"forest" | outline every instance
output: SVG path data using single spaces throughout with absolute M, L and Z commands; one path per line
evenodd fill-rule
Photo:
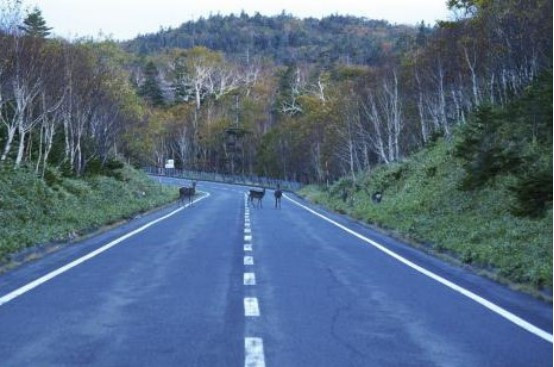
M 210 29 L 223 29 L 230 24 L 256 24 L 255 17 L 213 17 L 196 23 L 206 37 L 192 48 L 165 47 L 145 56 L 140 54 L 130 65 L 134 86 L 158 113 L 151 123 L 148 136 L 160 135 L 140 152 L 154 152 L 150 160 L 160 166 L 166 157 L 175 157 L 180 167 L 199 170 L 261 175 L 308 182 L 331 182 L 339 177 L 370 169 L 377 165 L 400 161 L 438 136 L 450 137 L 457 127 L 465 125 L 471 112 L 484 105 L 505 106 L 542 73 L 552 68 L 551 3 L 543 1 L 450 1 L 449 6 L 459 14 L 459 20 L 439 23 L 430 29 L 422 25 L 404 33 L 389 25 L 387 37 L 373 38 L 367 50 L 380 55 L 380 62 L 365 59 L 355 63 L 348 50 L 343 54 L 331 45 L 334 63 L 295 56 L 291 48 L 278 53 L 250 52 L 248 42 L 239 42 L 243 50 L 218 51 L 198 44 L 210 45 Z M 126 45 L 134 50 L 154 44 L 161 47 L 160 38 L 187 34 L 192 24 L 186 23 L 178 29 L 162 31 L 155 35 L 139 37 Z M 309 22 L 282 15 L 263 24 L 300 24 L 309 29 Z M 333 17 L 319 22 L 320 29 L 333 29 L 330 25 L 354 22 L 351 18 Z M 370 30 L 386 24 L 358 20 Z M 235 57 L 249 52 L 249 58 Z M 320 31 L 322 39 L 327 32 Z M 313 26 L 308 35 L 315 33 Z
M 312 18 L 300 19 L 284 12 L 278 16 L 265 16 L 258 13 L 251 17 L 243 12 L 239 15 L 212 15 L 206 19 L 202 18 L 184 23 L 176 29 L 162 29 L 154 34 L 139 35 L 133 40 L 122 43 L 125 50 L 142 55 L 154 54 L 169 48 L 189 49 L 196 47 L 204 47 L 224 53 L 226 57 L 237 62 L 249 63 L 251 58 L 267 58 L 280 65 L 295 63 L 316 63 L 320 65 L 331 66 L 335 63 L 356 64 L 378 64 L 386 62 L 388 56 L 392 53 L 401 53 L 417 31 L 413 26 L 392 25 L 383 20 L 374 20 L 351 16 L 332 15 L 319 19 Z M 424 34 L 430 32 L 430 28 L 423 23 L 419 26 Z
M 122 43 L 87 39 L 70 41 L 53 37 L 38 8 L 25 14 L 16 1 L 6 3 L 2 12 L 0 39 L 0 126 L 1 164 L 17 168 L 25 164 L 43 177 L 52 169 L 78 176 L 101 171 L 112 159 L 122 160 L 138 166 L 162 166 L 167 159 L 175 159 L 178 168 L 215 172 L 272 177 L 311 183 L 328 184 L 343 176 L 371 171 L 374 167 L 399 162 L 438 137 L 451 138 L 456 130 L 466 125 L 472 113 L 483 106 L 506 106 L 535 80 L 552 69 L 552 3 L 544 0 L 449 0 L 448 5 L 457 15 L 456 20 L 439 22 L 433 26 L 401 26 L 356 17 L 332 16 L 321 19 L 299 19 L 284 13 L 278 16 L 216 15 Z

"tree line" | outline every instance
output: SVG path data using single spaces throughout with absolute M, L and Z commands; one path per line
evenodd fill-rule
M 505 106 L 543 72 L 552 68 L 552 3 L 544 0 L 507 1 L 489 0 L 451 0 L 448 5 L 458 16 L 457 20 L 440 22 L 430 31 L 422 25 L 403 38 L 403 52 L 389 54 L 385 62 L 374 65 L 301 61 L 282 64 L 277 60 L 254 55 L 247 60 L 237 60 L 223 53 L 202 47 L 184 49 L 168 48 L 142 59 L 148 67 L 133 67 L 137 89 L 163 112 L 151 128 L 158 136 L 156 142 L 151 141 L 158 165 L 167 157 L 177 158 L 179 165 L 185 168 L 269 176 L 311 182 L 328 182 L 344 175 L 355 177 L 357 172 L 369 170 L 376 165 L 397 162 L 439 136 L 451 137 L 454 130 L 466 124 L 471 112 L 486 104 Z M 157 86 L 148 98 L 149 85 Z
M 248 62 L 252 57 L 261 56 L 268 58 L 281 65 L 292 62 L 330 64 L 337 62 L 343 63 L 372 65 L 385 62 L 389 54 L 401 52 L 405 47 L 406 40 L 418 31 L 414 27 L 401 25 L 392 25 L 383 20 L 374 20 L 352 16 L 332 15 L 320 19 L 312 18 L 300 19 L 284 12 L 276 16 L 265 16 L 258 13 L 250 17 L 247 13 L 224 15 L 217 14 L 184 23 L 180 27 L 161 29 L 158 33 L 141 35 L 123 44 L 126 50 L 143 55 L 158 53 L 168 48 L 190 49 L 199 46 L 222 52 L 228 57 L 234 60 Z M 431 31 L 423 24 L 424 32 Z
M 450 137 L 457 128 L 466 124 L 471 112 L 483 105 L 506 105 L 542 73 L 552 68 L 552 3 L 545 0 L 451 0 L 448 5 L 459 15 L 457 20 L 437 23 L 431 30 L 423 24 L 386 34 L 387 42 L 379 39 L 381 54 L 379 63 L 349 58 L 294 58 L 285 60 L 238 42 L 229 53 L 194 44 L 185 47 L 156 47 L 152 53 L 124 51 L 141 44 L 146 35 L 128 44 L 82 40 L 73 42 L 52 38 L 39 10 L 30 11 L 25 18 L 14 0 L 2 13 L 0 37 L 0 95 L 2 164 L 17 167 L 26 164 L 42 175 L 51 167 L 79 175 L 102 168 L 113 158 L 123 159 L 135 164 L 162 166 L 167 159 L 175 159 L 178 168 L 326 183 L 348 174 L 354 178 L 358 172 L 370 170 L 377 165 L 396 163 L 440 136 Z M 382 22 L 352 17 L 332 17 L 319 20 L 300 20 L 288 15 L 273 18 L 241 15 L 209 18 L 214 22 L 269 25 L 282 23 L 313 24 L 311 36 L 318 38 L 317 51 L 335 47 L 326 38 L 329 31 L 357 33 L 365 43 L 377 42 L 372 32 L 364 32 L 355 27 L 393 27 Z M 210 21 L 201 20 L 184 24 L 178 31 L 189 36 L 195 34 L 190 28 L 209 27 Z M 242 33 L 227 27 L 226 36 Z
M 73 42 L 48 38 L 51 29 L 46 24 L 39 9 L 35 8 L 25 15 L 19 1 L 5 1 L 1 13 L 0 44 L 0 140 L 1 148 L 0 165 L 18 168 L 25 164 L 43 177 L 50 168 L 59 169 L 70 175 L 82 175 L 89 169 L 99 169 L 118 154 L 125 144 L 122 138 L 127 127 L 139 122 L 143 117 L 140 107 L 143 102 L 137 96 L 126 74 L 118 63 L 119 46 L 112 42 L 98 43 L 87 40 Z

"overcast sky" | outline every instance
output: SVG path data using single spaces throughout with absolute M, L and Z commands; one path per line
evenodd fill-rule
M 213 14 L 238 14 L 243 10 L 251 16 L 257 11 L 265 15 L 275 15 L 285 11 L 299 17 L 320 17 L 336 13 L 367 17 L 373 19 L 385 19 L 392 23 L 414 24 L 423 20 L 427 23 L 434 24 L 436 20 L 449 18 L 445 0 L 241 0 L 79 0 L 23 0 L 26 6 L 39 6 L 48 25 L 54 28 L 54 33 L 63 37 L 88 36 L 97 36 L 100 31 L 104 34 L 120 40 L 132 38 L 138 34 L 158 31 L 160 27 L 177 26 L 184 22 Z

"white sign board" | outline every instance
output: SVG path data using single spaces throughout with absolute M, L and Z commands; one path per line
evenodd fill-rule
M 173 159 L 169 159 L 166 161 L 165 168 L 167 169 L 171 169 L 175 168 L 174 165 L 174 161 Z

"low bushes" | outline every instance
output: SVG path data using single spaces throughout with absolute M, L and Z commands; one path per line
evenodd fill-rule
M 131 217 L 135 214 L 177 199 L 177 190 L 159 185 L 150 179 L 146 175 L 127 166 L 113 164 L 109 166 L 110 176 L 98 173 L 87 175 L 83 178 L 67 177 L 52 169 L 47 172 L 44 179 L 37 178 L 35 174 L 23 168 L 18 170 L 0 168 L 0 260 L 6 260 L 8 255 L 32 245 L 51 241 L 66 240 L 75 234 L 83 233 L 97 227 Z

